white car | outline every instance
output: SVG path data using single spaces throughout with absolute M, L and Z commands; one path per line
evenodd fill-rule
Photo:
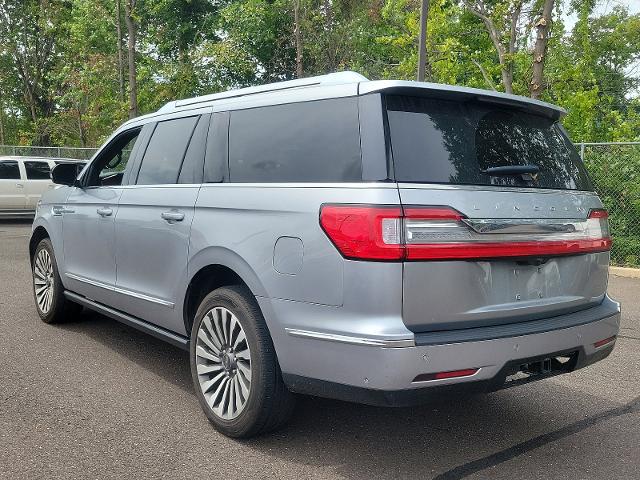
M 30 217 L 34 215 L 37 203 L 44 192 L 55 187 L 50 177 L 50 173 L 54 166 L 60 163 L 77 163 L 82 168 L 85 162 L 69 159 L 32 157 L 2 156 L 0 160 L 0 218 Z

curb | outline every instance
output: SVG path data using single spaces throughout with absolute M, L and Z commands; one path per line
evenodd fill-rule
M 640 279 L 640 268 L 636 268 L 620 267 L 610 266 L 609 269 L 610 274 L 613 275 L 628 278 L 635 278 Z

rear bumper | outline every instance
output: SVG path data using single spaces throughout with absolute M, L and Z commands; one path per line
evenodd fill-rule
M 506 377 L 518 369 L 519 365 L 535 360 L 565 354 L 573 354 L 574 360 L 566 371 L 578 369 L 605 358 L 612 351 L 615 341 L 596 347 L 597 342 L 618 335 L 620 320 L 620 305 L 607 297 L 602 305 L 577 313 L 536 322 L 530 322 L 528 333 L 523 323 L 510 335 L 508 330 L 475 329 L 462 337 L 460 331 L 455 332 L 456 338 L 441 337 L 442 343 L 416 335 L 415 346 L 394 347 L 349 343 L 341 339 L 298 337 L 288 336 L 289 354 L 296 352 L 299 360 L 295 367 L 283 369 L 285 382 L 291 391 L 376 405 L 407 405 L 421 402 L 439 392 L 492 391 L 514 383 L 505 384 Z M 459 378 L 423 381 L 413 381 L 419 375 L 466 369 L 479 369 L 473 376 Z M 544 378 L 544 374 L 527 379 Z M 497 338 L 486 338 L 493 334 Z

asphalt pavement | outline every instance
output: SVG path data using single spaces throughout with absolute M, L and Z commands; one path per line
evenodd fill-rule
M 85 312 L 78 322 L 49 327 L 40 321 L 33 305 L 27 247 L 30 223 L 0 223 L 0 479 L 150 478 L 191 479 L 279 478 L 288 479 L 484 479 L 640 479 L 640 279 L 610 277 L 610 295 L 623 302 L 622 330 L 613 354 L 603 362 L 570 374 L 481 396 L 436 402 L 416 408 L 386 409 L 302 396 L 290 425 L 277 433 L 246 441 L 231 440 L 216 432 L 207 421 L 192 390 L 187 353 L 100 315 Z

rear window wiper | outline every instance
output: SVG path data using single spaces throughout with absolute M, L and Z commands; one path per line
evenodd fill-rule
M 491 176 L 521 176 L 525 175 L 532 176 L 538 174 L 540 170 L 539 166 L 533 165 L 508 165 L 502 166 L 490 167 L 481 171 L 482 173 L 487 174 Z

